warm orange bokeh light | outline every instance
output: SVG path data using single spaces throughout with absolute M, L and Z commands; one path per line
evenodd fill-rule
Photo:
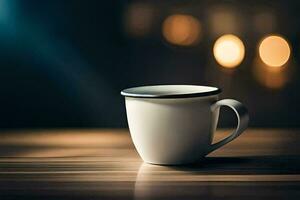
M 290 48 L 288 43 L 283 37 L 279 36 L 276 36 L 272 35 L 274 36 L 269 36 L 262 40 L 262 41 L 259 46 L 259 55 L 262 61 L 267 65 L 271 67 L 280 67 L 284 65 L 288 60 L 290 56 Z
M 222 35 L 228 33 L 239 33 L 243 30 L 241 25 L 243 24 L 241 18 L 235 8 L 229 5 L 224 5 L 220 4 L 222 5 L 215 5 L 209 8 L 207 19 L 209 31 L 211 35 L 213 37 Z
M 136 3 L 129 5 L 125 13 L 124 19 L 124 23 L 126 31 L 131 35 L 137 37 L 141 37 L 145 36 L 151 32 L 152 24 L 153 26 L 154 16 L 154 11 L 153 7 L 149 4 L 140 2 L 141 3 Z
M 244 58 L 245 54 L 245 48 L 243 43 L 238 37 L 234 35 L 229 34 L 221 37 L 215 42 L 213 49 L 213 53 L 216 60 L 219 64 L 227 68 L 232 68 L 237 66 L 241 63 Z
M 201 25 L 199 21 L 194 17 L 189 15 L 177 14 L 176 15 L 172 15 L 166 18 L 166 19 L 163 23 L 162 32 L 163 30 L 163 35 L 167 41 L 173 44 L 187 46 L 195 44 L 199 41 L 201 32 Z

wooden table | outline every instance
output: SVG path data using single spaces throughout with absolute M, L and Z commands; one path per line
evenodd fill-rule
M 16 131 L 1 132 L 0 137 L 0 199 L 124 199 L 228 199 L 265 199 L 269 198 L 276 199 L 300 199 L 300 130 L 270 129 L 249 129 L 241 136 L 231 143 L 209 155 L 204 161 L 192 166 L 170 167 L 144 164 L 137 154 L 134 148 L 127 130 L 115 130 L 94 129 L 90 130 L 50 130 Z M 227 130 L 220 130 L 216 135 L 216 140 L 226 136 Z

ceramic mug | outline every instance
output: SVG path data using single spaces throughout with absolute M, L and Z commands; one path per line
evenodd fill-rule
M 238 101 L 231 99 L 218 100 L 218 96 L 221 91 L 219 88 L 207 86 L 187 85 L 157 85 L 153 86 L 145 86 L 126 89 L 121 92 L 125 99 L 127 118 L 131 137 L 138 153 L 145 162 L 154 164 L 171 165 L 189 164 L 198 161 L 206 155 L 238 137 L 248 126 L 249 117 L 246 108 Z M 233 110 L 237 116 L 238 122 L 236 130 L 228 137 L 212 145 L 212 139 L 217 126 L 219 114 L 219 108 L 222 106 L 227 106 Z

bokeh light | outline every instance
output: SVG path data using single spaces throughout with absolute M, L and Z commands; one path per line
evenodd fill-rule
M 213 37 L 219 36 L 228 33 L 241 33 L 243 28 L 242 18 L 239 14 L 234 7 L 227 5 L 217 5 L 210 7 L 207 11 L 207 16 L 210 35 Z
M 137 37 L 141 37 L 145 36 L 151 32 L 151 29 L 154 22 L 154 9 L 152 5 L 150 4 L 139 2 L 141 3 L 136 3 L 129 5 L 125 13 L 124 20 L 124 24 L 126 32 L 133 36 Z
M 199 41 L 201 34 L 201 25 L 199 21 L 194 17 L 190 15 L 176 14 L 177 15 L 172 15 L 168 17 L 167 17 L 163 23 L 162 32 L 163 30 L 163 35 L 168 42 L 174 44 L 178 45 L 187 46 L 195 44 Z
M 288 60 L 290 56 L 291 51 L 288 43 L 283 37 L 279 36 L 272 35 L 267 37 L 263 39 L 259 46 L 259 55 L 262 61 L 267 65 L 271 67 L 280 67 L 284 65 Z
M 219 64 L 227 68 L 233 68 L 237 66 L 241 63 L 244 58 L 245 54 L 245 48 L 243 43 L 237 36 L 230 34 L 226 35 L 224 35 L 219 38 L 215 43 L 213 49 L 213 53 L 216 60 Z

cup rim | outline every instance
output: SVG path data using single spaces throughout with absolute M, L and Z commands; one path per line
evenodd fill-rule
M 216 87 L 211 86 L 193 85 L 147 85 L 149 86 L 144 86 L 134 87 L 128 88 L 121 91 L 121 95 L 126 96 L 124 97 L 143 98 L 181 98 L 198 97 L 202 97 L 214 95 L 221 93 L 221 89 Z

